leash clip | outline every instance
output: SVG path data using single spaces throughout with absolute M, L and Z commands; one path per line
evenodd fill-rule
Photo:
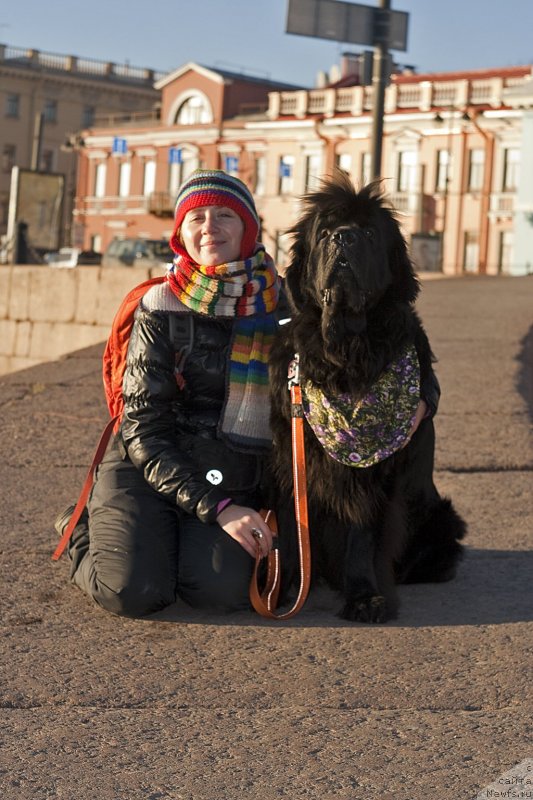
M 300 382 L 299 357 L 299 353 L 295 353 L 293 359 L 289 362 L 288 369 L 287 377 L 288 381 L 288 390 L 290 391 L 295 386 L 299 386 Z

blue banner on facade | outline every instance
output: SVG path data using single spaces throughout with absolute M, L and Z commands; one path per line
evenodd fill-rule
M 168 164 L 182 164 L 182 148 L 176 147 L 170 147 L 168 154 Z
M 123 138 L 118 137 L 114 137 L 113 142 L 112 149 L 112 153 L 117 154 L 126 154 L 128 151 L 127 144 L 127 140 Z
M 236 172 L 238 171 L 239 161 L 238 157 L 232 156 L 225 156 L 225 170 L 230 173 Z

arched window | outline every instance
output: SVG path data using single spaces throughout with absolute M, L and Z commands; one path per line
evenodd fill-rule
M 206 97 L 200 94 L 191 94 L 179 107 L 175 119 L 175 124 L 182 125 L 188 125 L 208 123 L 212 122 L 212 113 L 210 105 Z

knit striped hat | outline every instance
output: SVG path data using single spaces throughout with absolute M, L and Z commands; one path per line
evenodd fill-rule
M 184 218 L 188 211 L 195 208 L 210 206 L 222 206 L 229 207 L 239 215 L 244 224 L 244 230 L 241 246 L 241 259 L 247 258 L 253 253 L 259 231 L 259 220 L 252 195 L 244 183 L 237 178 L 221 170 L 212 170 L 196 169 L 180 187 L 175 210 L 175 223 L 170 245 L 176 254 L 184 254 L 184 249 L 179 237 L 179 232 Z

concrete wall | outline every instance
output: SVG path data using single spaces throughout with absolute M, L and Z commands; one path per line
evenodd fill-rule
M 27 368 L 36 364 L 56 359 L 65 354 L 103 341 L 107 338 L 112 320 L 123 297 L 134 286 L 151 277 L 150 270 L 135 268 L 105 269 L 93 266 L 64 269 L 27 265 L 21 266 L 0 266 L 0 374 Z M 160 270 L 154 270 L 153 275 L 162 274 Z

